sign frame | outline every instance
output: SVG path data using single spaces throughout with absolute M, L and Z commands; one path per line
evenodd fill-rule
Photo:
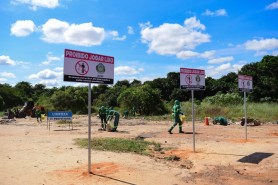
M 80 51 L 75 50 L 65 49 L 64 54 L 64 64 L 63 79 L 64 81 L 73 82 L 89 83 L 106 84 L 113 84 L 114 82 L 114 57 L 110 56 L 103 55 L 91 53 Z
M 180 89 L 191 90 L 205 90 L 205 70 L 198 69 L 186 68 L 180 68 Z
M 49 130 L 50 132 L 50 121 L 52 120 L 56 121 L 58 120 L 62 120 L 69 121 L 69 129 L 70 127 L 70 122 L 72 126 L 71 128 L 73 129 L 72 118 L 72 112 L 68 111 L 48 111 L 47 114 L 47 127 Z
M 252 92 L 253 90 L 253 78 L 252 76 L 242 75 L 238 75 L 238 87 L 240 92 Z

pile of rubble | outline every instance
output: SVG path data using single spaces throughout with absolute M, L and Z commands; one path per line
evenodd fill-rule
M 256 119 L 248 118 L 247 117 L 246 123 L 247 121 L 247 125 L 254 126 L 260 126 L 261 125 L 261 121 Z M 245 124 L 245 118 L 243 118 L 245 117 L 241 118 L 241 123 L 240 121 L 241 126 L 244 126 Z

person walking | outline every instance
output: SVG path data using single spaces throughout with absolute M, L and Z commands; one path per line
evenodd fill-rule
M 181 111 L 180 102 L 177 100 L 175 100 L 172 110 L 172 113 L 174 117 L 174 124 L 170 127 L 169 131 L 168 129 L 169 134 L 173 134 L 172 131 L 177 124 L 179 124 L 179 133 L 185 133 L 182 130 L 182 123 L 180 119 L 180 115 L 184 115 L 183 114 Z
M 41 111 L 41 107 L 38 105 L 36 105 L 35 109 L 35 113 L 37 120 L 37 122 L 42 122 L 41 114 L 42 112 Z
M 104 130 L 106 129 L 106 122 L 107 124 L 106 117 L 106 111 L 107 111 L 105 107 L 103 106 L 102 105 L 98 112 L 99 116 L 101 120 L 101 129 Z

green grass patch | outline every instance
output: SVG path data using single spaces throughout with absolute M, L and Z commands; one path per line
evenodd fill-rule
M 72 123 L 72 121 L 66 120 L 58 120 L 56 123 L 56 124 L 61 125 Z
M 95 150 L 108 151 L 116 152 L 133 153 L 144 155 L 151 155 L 153 151 L 157 151 L 161 150 L 161 146 L 159 143 L 144 141 L 145 140 L 135 139 L 115 138 L 93 138 L 91 141 L 91 149 Z M 88 139 L 84 138 L 78 138 L 74 140 L 76 145 L 77 145 L 82 148 L 88 148 Z
M 232 105 L 226 105 L 212 104 L 208 102 L 203 102 L 200 104 L 196 104 L 194 105 L 195 113 L 195 120 L 203 121 L 205 117 L 211 117 L 222 116 L 228 119 L 233 120 L 237 120 L 237 122 L 240 118 L 244 117 L 244 106 L 242 101 L 242 104 Z M 247 117 L 260 120 L 259 121 L 276 123 L 278 119 L 278 103 L 255 103 L 247 102 Z M 186 119 L 188 121 L 192 120 L 192 107 L 191 102 L 183 102 L 181 108 L 184 113 L 185 113 Z
M 181 158 L 175 155 L 170 155 L 172 156 L 168 156 L 164 158 L 165 160 L 170 161 L 179 161 L 180 159 Z

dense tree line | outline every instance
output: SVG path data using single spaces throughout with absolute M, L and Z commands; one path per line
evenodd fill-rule
M 167 112 L 166 103 L 176 99 L 183 101 L 188 101 L 191 97 L 191 92 L 179 89 L 180 77 L 178 72 L 169 72 L 165 78 L 158 78 L 151 81 L 142 82 L 138 80 L 130 82 L 126 80 L 119 81 L 112 87 L 103 84 L 92 87 L 92 106 L 98 107 L 103 105 L 109 107 L 125 109 L 130 109 L 135 108 L 139 114 L 152 115 L 162 114 Z M 210 77 L 206 77 L 206 91 L 195 91 L 195 98 L 201 101 L 205 99 L 214 102 L 221 97 L 220 94 L 231 94 L 231 97 L 238 99 L 243 94 L 238 92 L 238 74 L 249 75 L 253 77 L 253 92 L 248 95 L 249 99 L 256 102 L 263 101 L 268 101 L 277 102 L 278 98 L 278 56 L 266 56 L 259 62 L 251 63 L 244 66 L 237 74 L 232 72 L 218 79 L 214 79 Z M 88 87 L 74 87 L 68 86 L 48 88 L 42 84 L 37 84 L 33 86 L 28 82 L 23 82 L 18 83 L 13 87 L 8 84 L 0 84 L 0 111 L 18 106 L 22 106 L 26 101 L 32 101 L 44 106 L 50 110 L 70 110 L 74 113 L 87 113 Z M 207 98 L 214 96 L 217 98 Z

